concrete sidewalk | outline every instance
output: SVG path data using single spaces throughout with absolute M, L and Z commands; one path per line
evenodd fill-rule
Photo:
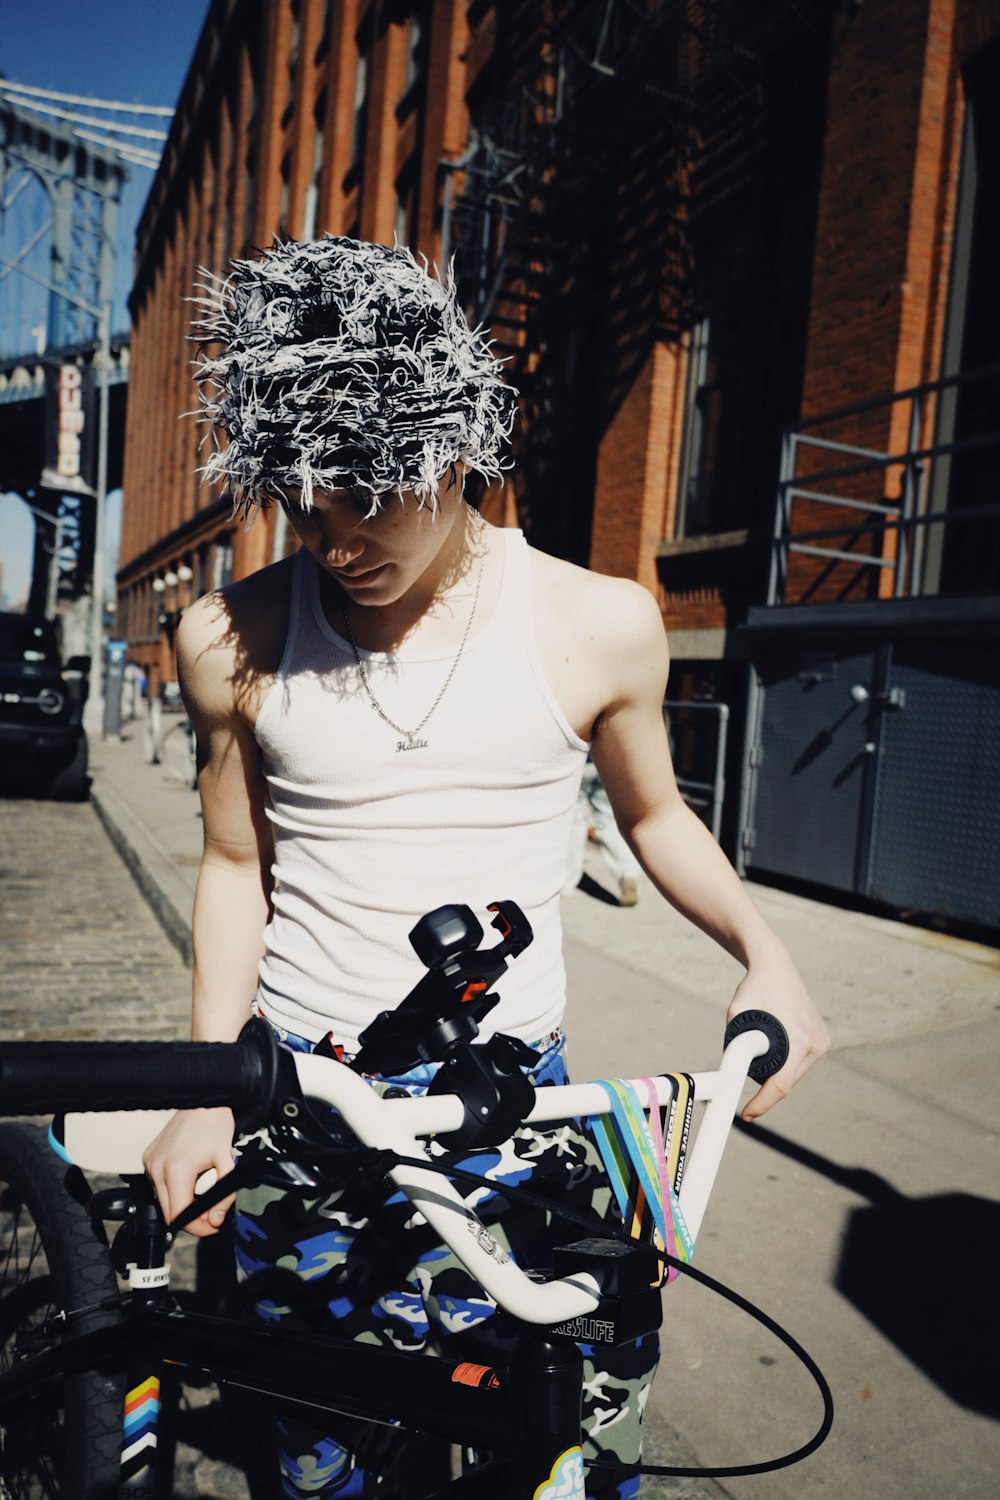
M 997 1146 L 1000 1127 L 1000 955 L 997 950 L 756 886 L 754 897 L 791 948 L 833 1032 L 834 1051 L 763 1124 L 734 1133 L 698 1248 L 698 1265 L 762 1306 L 804 1344 L 830 1380 L 838 1410 L 833 1434 L 821 1450 L 802 1465 L 767 1475 L 651 1485 L 649 1495 L 729 1495 L 741 1500 L 807 1500 L 837 1491 L 910 1500 L 994 1500 L 1000 1492 L 1000 1387 L 993 1245 L 999 1225 Z M 662 902 L 644 879 L 637 907 L 623 910 L 609 897 L 598 851 L 589 850 L 586 881 L 564 900 L 573 1069 L 578 1078 L 716 1065 L 725 1009 L 741 972 L 738 966 Z M 652 1462 L 663 1441 L 696 1463 L 738 1465 L 773 1457 L 804 1442 L 819 1423 L 820 1404 L 807 1375 L 769 1333 L 689 1281 L 667 1291 L 663 1363 L 649 1406 Z M 139 725 L 126 727 L 126 739 L 92 745 L 93 804 L 173 940 L 189 953 L 190 911 L 201 841 L 197 796 L 166 766 L 145 765 Z

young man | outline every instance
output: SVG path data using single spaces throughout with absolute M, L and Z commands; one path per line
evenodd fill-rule
M 332 237 L 309 245 L 279 244 L 255 261 L 236 264 L 203 331 L 223 349 L 203 364 L 209 420 L 227 435 L 205 466 L 209 477 L 228 480 L 241 511 L 277 501 L 303 544 L 297 554 L 195 604 L 178 632 L 179 675 L 200 748 L 205 847 L 194 908 L 194 1037 L 232 1040 L 254 1006 L 292 1046 L 307 1049 L 329 1034 L 351 1054 L 361 1029 L 406 994 L 422 971 L 406 935 L 425 910 L 456 900 L 484 915 L 489 900 L 511 897 L 525 909 L 536 939 L 500 983 L 501 1001 L 486 1027 L 518 1035 L 541 1052 L 535 1082 L 565 1077 L 561 1028 L 565 997 L 558 907 L 576 795 L 589 748 L 630 845 L 663 895 L 747 967 L 728 1014 L 759 1006 L 777 1014 L 789 1032 L 790 1059 L 747 1105 L 745 1118 L 758 1117 L 788 1091 L 829 1044 L 824 1026 L 785 948 L 766 924 L 712 838 L 678 796 L 661 716 L 669 656 L 657 605 L 640 585 L 586 572 L 528 548 L 519 532 L 491 528 L 462 499 L 466 471 L 497 477 L 515 406 L 485 341 L 467 326 L 450 285 L 430 277 L 407 252 Z M 504 1341 L 494 1307 L 416 1231 L 398 1235 L 381 1187 L 304 1206 L 267 1191 L 240 1195 L 238 1257 L 260 1318 L 298 1318 L 366 1341 L 421 1348 L 431 1333 L 476 1350 Z M 369 1495 L 399 1456 L 365 1449 L 351 1432 L 321 1433 L 286 1423 L 282 1440 L 283 1487 L 288 1495 Z M 655 1364 L 655 1340 L 645 1340 L 588 1369 L 584 1431 L 591 1446 L 636 1464 L 642 1398 Z M 226 1109 L 179 1113 L 147 1154 L 147 1167 L 168 1219 L 189 1203 L 199 1173 L 231 1168 L 233 1119 Z M 581 1135 L 523 1133 L 496 1171 L 497 1184 L 526 1177 L 600 1206 L 608 1199 L 592 1149 Z M 534 1232 L 498 1193 L 476 1207 L 518 1251 Z M 279 1265 L 321 1294 L 309 1312 L 268 1293 L 268 1270 Z M 638 1482 L 592 1471 L 590 1495 L 634 1496 Z M 216 1233 L 229 1205 L 219 1205 L 191 1225 L 196 1234 Z M 397 1083 L 419 1092 L 429 1079 L 420 1069 Z

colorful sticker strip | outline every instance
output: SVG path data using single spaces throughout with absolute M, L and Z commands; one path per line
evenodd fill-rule
M 600 1080 L 611 1107 L 610 1114 L 592 1117 L 588 1123 L 603 1160 L 609 1181 L 630 1236 L 653 1245 L 685 1263 L 690 1262 L 694 1247 L 677 1198 L 684 1167 L 694 1100 L 693 1080 L 686 1074 L 668 1074 L 671 1098 L 662 1111 L 658 1103 L 656 1085 L 653 1079 L 640 1079 L 647 1093 L 648 1118 L 636 1089 L 624 1079 Z M 676 1278 L 678 1268 L 668 1265 L 659 1280 L 668 1283 Z

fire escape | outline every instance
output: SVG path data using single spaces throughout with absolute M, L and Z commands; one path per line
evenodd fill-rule
M 574 366 L 571 324 L 582 305 L 597 306 L 616 353 L 635 338 L 634 331 L 614 328 L 606 235 L 614 224 L 618 250 L 630 234 L 655 238 L 656 261 L 643 328 L 660 337 L 678 337 L 692 325 L 697 294 L 689 229 L 698 206 L 726 187 L 723 157 L 734 139 L 751 137 L 763 103 L 765 59 L 784 43 L 827 26 L 830 6 L 804 7 L 794 0 L 638 0 L 522 0 L 498 9 L 499 97 L 472 111 L 468 148 L 459 160 L 445 162 L 444 242 L 446 255 L 456 250 L 456 272 L 467 309 L 475 322 L 491 327 L 510 380 L 522 395 L 517 454 L 519 509 L 527 527 L 557 490 L 566 450 L 565 407 Z M 648 243 L 635 251 L 649 261 Z M 621 360 L 606 361 L 620 372 Z

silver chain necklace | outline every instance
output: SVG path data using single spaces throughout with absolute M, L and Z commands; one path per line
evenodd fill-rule
M 381 719 L 398 734 L 403 737 L 396 744 L 396 753 L 427 748 L 430 742 L 419 736 L 442 700 L 452 680 L 464 652 L 476 613 L 485 564 L 489 549 L 489 529 L 479 512 L 474 512 L 478 522 L 482 547 L 471 609 L 460 644 L 441 688 L 427 712 L 415 728 L 408 730 L 397 724 L 385 711 L 372 689 L 355 637 L 344 599 L 340 599 L 340 606 L 349 640 L 364 690 L 372 706 Z

